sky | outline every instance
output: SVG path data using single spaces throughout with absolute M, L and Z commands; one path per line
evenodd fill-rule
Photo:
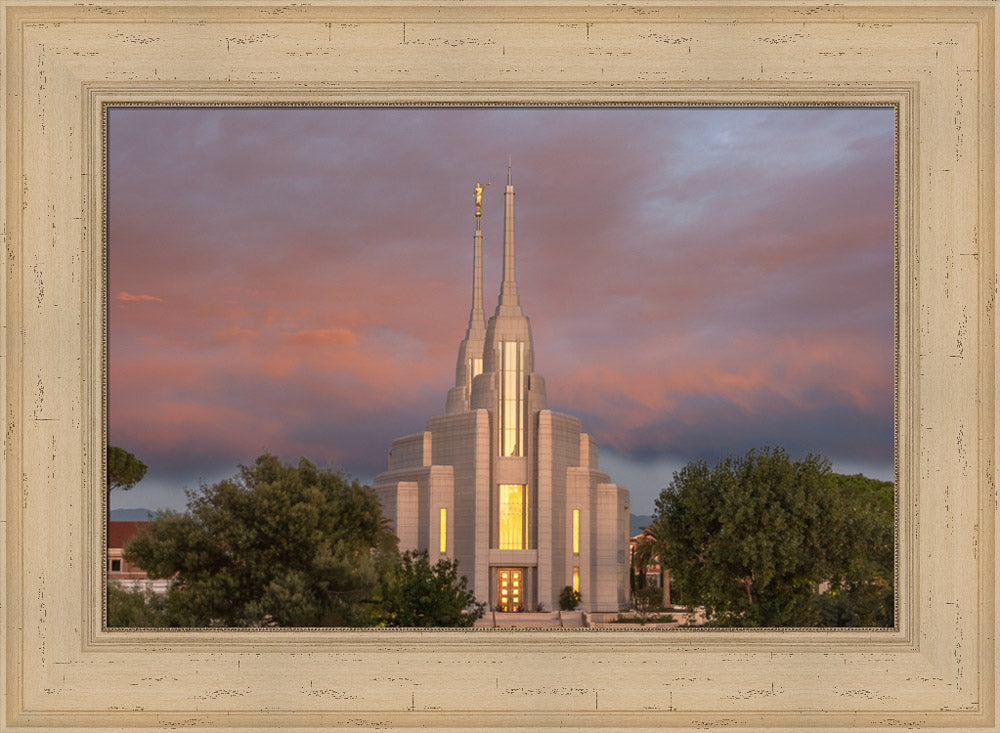
M 443 413 L 471 306 L 474 185 L 489 182 L 483 201 L 484 305 L 488 318 L 496 306 L 501 276 L 503 195 L 509 160 L 515 189 L 517 279 L 522 308 L 532 321 L 536 372 L 545 377 L 549 408 L 576 416 L 600 446 L 600 467 L 631 491 L 633 514 L 651 514 L 656 496 L 689 460 L 715 461 L 765 446 L 782 446 L 795 460 L 813 452 L 828 457 L 839 472 L 893 479 L 894 209 L 894 111 L 888 108 L 114 108 L 108 114 L 108 440 L 141 458 L 150 469 L 136 488 L 112 495 L 112 508 L 185 509 L 187 491 L 229 476 L 264 452 L 342 470 L 366 483 L 385 468 L 392 439 L 423 430 L 426 419 Z

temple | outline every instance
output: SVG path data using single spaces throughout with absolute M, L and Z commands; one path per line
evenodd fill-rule
M 616 611 L 628 604 L 629 493 L 598 469 L 598 447 L 576 418 L 547 409 L 544 378 L 534 372 L 534 354 L 530 323 L 520 307 L 515 271 L 514 193 L 509 166 L 504 201 L 503 273 L 498 306 L 486 323 L 482 300 L 481 184 L 476 186 L 476 228 L 474 234 L 472 304 L 468 328 L 458 350 L 455 385 L 448 391 L 445 414 L 428 420 L 424 431 L 394 440 L 389 453 L 388 470 L 375 478 L 374 487 L 400 541 L 400 549 L 427 549 L 432 565 L 440 558 L 455 558 L 478 598 L 496 612 L 558 610 L 560 594 L 567 585 L 579 591 L 583 611 Z

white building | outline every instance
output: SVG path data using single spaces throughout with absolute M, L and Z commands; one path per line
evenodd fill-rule
M 478 598 L 497 611 L 557 610 L 560 592 L 569 585 L 582 594 L 581 610 L 615 611 L 628 604 L 629 493 L 598 469 L 597 444 L 582 430 L 578 419 L 546 409 L 545 379 L 534 372 L 534 354 L 529 320 L 520 309 L 515 274 L 514 241 L 514 191 L 509 168 L 505 201 L 503 278 L 496 312 L 486 323 L 482 303 L 482 235 L 479 227 L 481 187 L 477 186 L 472 307 L 468 330 L 459 348 L 455 385 L 448 393 L 445 414 L 428 420 L 425 431 L 395 440 L 390 450 L 388 470 L 375 478 L 374 487 L 400 541 L 400 549 L 428 549 L 432 565 L 441 557 L 455 558 Z

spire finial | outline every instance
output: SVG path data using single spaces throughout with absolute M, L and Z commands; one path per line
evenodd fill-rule
M 477 182 L 475 188 L 475 215 L 477 218 L 477 229 L 478 227 L 478 220 L 481 215 L 482 195 L 484 188 L 490 184 L 482 184 Z
M 490 184 L 477 182 L 474 189 L 475 193 L 476 214 L 473 244 L 473 268 L 472 301 L 468 327 L 464 338 L 459 346 L 456 374 L 455 386 L 449 390 L 446 403 L 447 414 L 469 411 L 472 381 L 481 371 L 481 366 L 486 328 L 482 297 L 482 233 L 480 226 L 482 195 L 485 189 Z
M 514 239 L 514 189 L 511 176 L 511 161 L 508 157 L 508 180 L 505 195 L 504 238 L 504 248 L 503 271 L 500 299 L 498 306 L 503 305 L 518 307 L 517 288 L 515 277 Z

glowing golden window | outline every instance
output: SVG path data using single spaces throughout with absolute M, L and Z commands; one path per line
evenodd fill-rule
M 580 583 L 579 582 L 579 567 L 574 566 L 573 571 L 572 587 L 574 591 L 579 592 Z
M 580 533 L 580 513 L 578 509 L 573 509 L 572 540 L 572 551 L 574 555 L 579 555 Z
M 499 448 L 501 456 L 524 456 L 524 450 L 524 358 L 524 343 L 517 341 L 504 341 L 500 346 L 501 367 L 499 403 Z
M 447 512 L 446 508 L 440 508 L 440 553 L 443 554 L 447 551 Z
M 525 497 L 526 487 L 522 484 L 500 484 L 499 489 L 499 549 L 525 549 L 525 526 L 526 504 Z

